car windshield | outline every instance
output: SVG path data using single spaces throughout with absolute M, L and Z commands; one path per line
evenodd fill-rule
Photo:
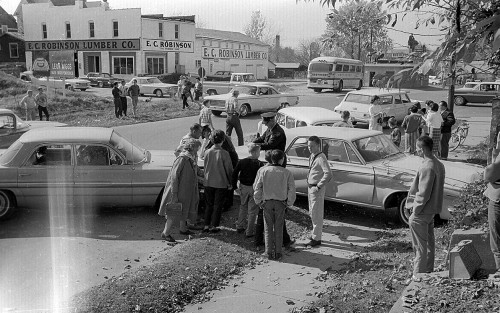
M 373 136 L 356 140 L 354 143 L 360 153 L 366 162 L 371 162 L 380 160 L 396 154 L 401 153 L 397 147 L 394 144 L 386 135 L 381 134 Z
M 128 163 L 141 163 L 146 161 L 147 157 L 147 150 L 138 147 L 133 144 L 124 138 L 118 133 L 114 130 L 110 139 L 110 143 L 126 157 Z
M 462 87 L 465 88 L 473 88 L 477 86 L 479 84 L 475 83 L 467 83 Z
M 239 86 L 232 89 L 234 90 L 238 90 L 240 94 L 256 95 L 257 87 L 253 86 Z M 232 91 L 231 92 L 232 94 Z
M 161 81 L 157 78 L 149 78 L 148 77 L 147 82 L 151 84 L 157 83 L 161 83 Z
M 370 104 L 372 96 L 368 95 L 359 94 L 355 93 L 351 93 L 349 94 L 348 94 L 344 101 L 349 102 L 351 102 L 363 104 Z
M 19 140 L 17 140 L 2 154 L 0 156 L 0 165 L 6 165 L 11 162 L 23 145 Z

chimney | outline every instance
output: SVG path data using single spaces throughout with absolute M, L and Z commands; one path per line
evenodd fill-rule
M 105 9 L 105 10 L 109 10 L 110 9 L 109 4 L 107 1 L 108 0 L 103 0 L 103 5 Z
M 276 35 L 275 44 L 276 47 L 280 47 L 280 35 Z
M 0 34 L 7 33 L 8 31 L 8 25 L 1 25 Z

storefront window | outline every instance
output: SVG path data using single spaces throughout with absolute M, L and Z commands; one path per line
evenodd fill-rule
M 134 72 L 134 61 L 133 57 L 113 57 L 113 74 L 133 74 Z
M 180 61 L 180 55 L 177 51 L 175 54 L 175 65 L 178 65 Z
M 160 57 L 148 57 L 147 60 L 147 73 L 153 75 L 164 74 L 164 58 Z

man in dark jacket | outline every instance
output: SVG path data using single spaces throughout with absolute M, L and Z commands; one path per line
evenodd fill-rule
M 439 106 L 443 122 L 441 129 L 441 140 L 440 144 L 441 148 L 441 153 L 440 155 L 442 160 L 447 160 L 448 156 L 449 148 L 449 141 L 451 137 L 451 129 L 453 125 L 454 125 L 456 121 L 453 112 L 449 111 L 447 107 L 447 101 L 440 101 Z
M 282 127 L 276 123 L 275 119 L 276 113 L 274 112 L 268 112 L 261 114 L 262 120 L 263 125 L 267 126 L 267 130 L 263 134 L 253 141 L 255 143 L 260 145 L 262 150 L 271 150 L 278 149 L 285 152 L 286 144 L 286 136 L 284 131 Z

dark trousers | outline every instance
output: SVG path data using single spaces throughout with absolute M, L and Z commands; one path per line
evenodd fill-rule
M 264 220 L 263 209 L 259 208 L 257 219 L 255 234 L 255 238 L 254 242 L 256 247 L 257 246 L 264 245 Z M 286 246 L 291 242 L 291 239 L 287 231 L 286 226 L 286 220 L 283 224 L 283 245 Z
M 440 141 L 441 149 L 441 158 L 445 158 L 446 159 L 448 158 L 449 146 L 449 142 L 451 138 L 451 132 L 449 133 L 441 133 L 441 143 Z
M 115 110 L 115 116 L 118 118 L 122 116 L 122 103 L 120 97 L 116 97 L 118 98 L 114 98 Z
M 217 227 L 219 226 L 223 207 L 227 192 L 227 188 L 221 188 L 205 187 L 205 197 L 206 201 L 205 214 L 205 226 Z
M 38 110 L 39 116 L 40 121 L 42 121 L 43 114 L 45 115 L 47 122 L 49 119 L 49 115 L 48 111 L 46 107 L 38 106 Z
M 233 128 L 235 129 L 238 139 L 238 146 L 240 146 L 244 145 L 243 133 L 240 120 L 238 114 L 228 114 L 226 121 L 226 135 L 230 137 L 231 137 Z
M 127 98 L 125 97 L 121 97 L 121 99 L 122 111 L 125 116 L 127 116 Z
M 495 202 L 489 199 L 488 212 L 488 220 L 490 236 L 490 245 L 492 253 L 493 253 L 497 269 L 500 270 L 500 202 Z
M 183 109 L 185 108 L 189 108 L 188 102 L 187 101 L 188 97 L 184 94 L 181 95 L 181 96 L 183 103 Z
M 200 100 L 199 99 L 202 95 L 202 91 L 196 91 L 195 89 L 195 96 L 194 100 L 196 101 Z

